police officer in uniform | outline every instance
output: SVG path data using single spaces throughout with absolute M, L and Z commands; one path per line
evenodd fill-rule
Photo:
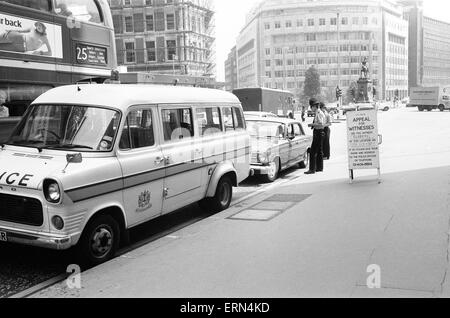
M 332 124 L 332 117 L 328 111 L 324 103 L 322 101 L 320 104 L 320 109 L 324 114 L 326 119 L 325 122 L 324 128 L 325 136 L 323 146 L 323 154 L 324 160 L 329 160 L 330 156 L 330 140 L 331 132 L 330 128 Z
M 324 129 L 326 121 L 326 118 L 324 114 L 320 109 L 320 104 L 318 100 L 312 97 L 309 102 L 311 109 L 315 114 L 314 122 L 307 126 L 313 128 L 313 140 L 312 145 L 310 151 L 310 164 L 309 171 L 305 172 L 305 174 L 314 174 L 317 172 L 323 172 L 323 146 L 325 135 Z

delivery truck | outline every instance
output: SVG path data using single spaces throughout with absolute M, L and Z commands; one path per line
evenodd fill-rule
M 295 105 L 294 96 L 291 92 L 266 88 L 242 88 L 233 90 L 233 94 L 237 96 L 240 101 L 245 112 L 266 112 L 273 113 L 279 116 L 288 116 L 290 112 L 295 113 Z
M 450 110 L 450 87 L 438 86 L 432 87 L 415 87 L 411 88 L 410 93 L 410 101 L 407 107 L 417 107 L 419 111 L 425 111 L 423 110 L 431 111 L 435 109 L 439 109 L 441 111 Z

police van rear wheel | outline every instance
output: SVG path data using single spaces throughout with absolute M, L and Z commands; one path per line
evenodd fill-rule
M 119 226 L 115 219 L 108 215 L 101 215 L 91 220 L 85 229 L 78 245 L 80 255 L 85 264 L 89 266 L 95 266 L 105 262 L 113 258 L 120 242 L 120 231 Z
M 215 213 L 223 211 L 229 208 L 232 200 L 233 188 L 233 184 L 231 180 L 228 176 L 223 176 L 218 183 L 216 191 L 215 196 L 211 198 L 207 198 L 199 202 L 200 207 L 207 212 L 211 212 Z

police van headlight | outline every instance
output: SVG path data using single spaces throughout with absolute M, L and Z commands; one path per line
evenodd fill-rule
M 61 192 L 59 184 L 54 180 L 48 179 L 44 181 L 44 194 L 47 201 L 51 203 L 59 203 L 61 199 Z

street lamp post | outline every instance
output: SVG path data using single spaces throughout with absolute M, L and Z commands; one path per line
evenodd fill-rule
M 337 22 L 336 20 L 337 28 L 337 64 L 338 82 L 338 87 L 341 87 L 341 77 L 340 58 L 340 12 L 337 12 Z M 338 99 L 339 107 L 342 107 L 342 96 Z

